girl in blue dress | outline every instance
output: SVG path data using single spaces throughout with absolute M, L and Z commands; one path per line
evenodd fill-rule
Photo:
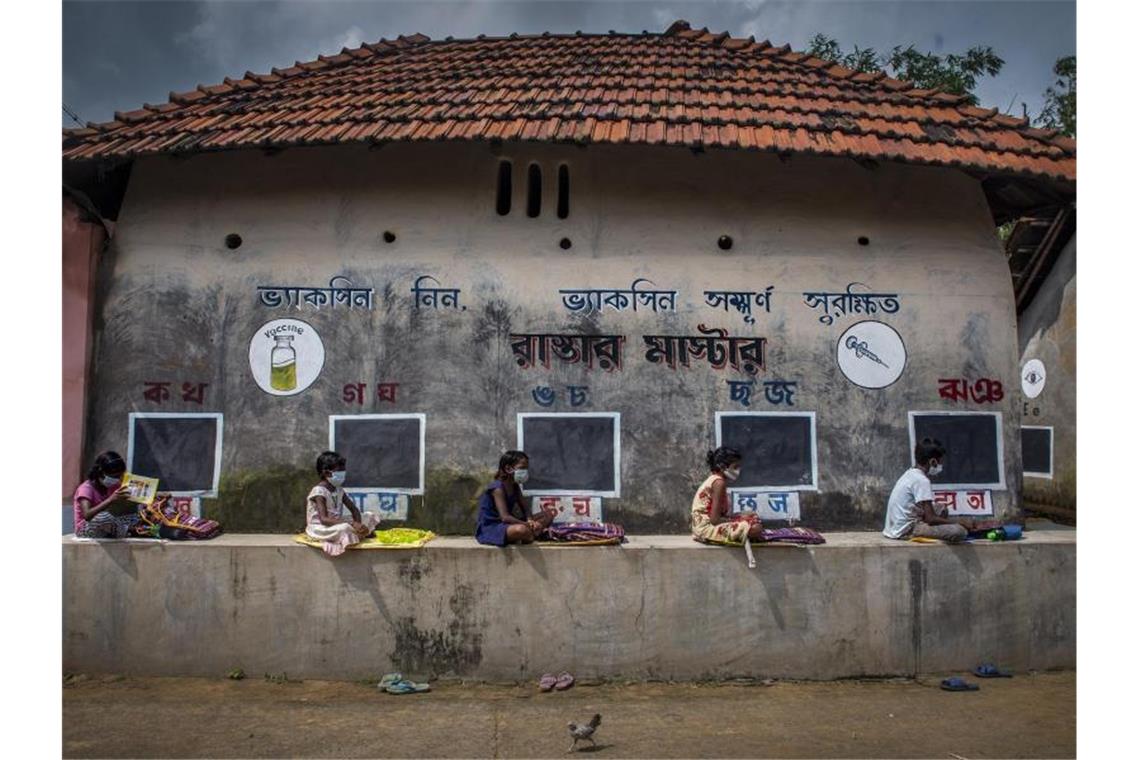
M 547 512 L 528 518 L 521 486 L 528 478 L 529 461 L 525 452 L 513 450 L 504 453 L 500 460 L 495 480 L 485 488 L 479 499 L 476 532 L 476 538 L 479 543 L 498 546 L 503 546 L 509 543 L 529 543 L 551 524 L 554 514 Z

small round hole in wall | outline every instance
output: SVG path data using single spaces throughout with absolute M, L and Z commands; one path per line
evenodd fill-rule
M 562 250 L 568 250 L 572 247 L 572 243 L 570 239 L 565 237 L 560 240 L 559 245 Z
M 226 236 L 224 242 L 226 247 L 231 250 L 235 250 L 241 246 L 243 242 L 241 236 L 235 233 L 231 233 Z
M 389 231 L 385 231 L 383 234 L 383 238 L 386 243 L 392 243 L 396 240 L 396 236 L 393 232 Z
M 869 245 L 869 238 L 865 236 L 861 236 L 857 238 L 857 243 L 861 246 L 865 246 Z
M 726 251 L 731 249 L 733 245 L 733 239 L 727 235 L 723 235 L 718 238 L 717 244 L 720 249 Z

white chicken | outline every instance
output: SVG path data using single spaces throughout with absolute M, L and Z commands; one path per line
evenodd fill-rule
M 573 744 L 566 752 L 570 752 L 575 750 L 578 742 L 581 740 L 586 740 L 590 741 L 592 746 L 596 746 L 593 736 L 597 728 L 601 722 L 601 714 L 595 714 L 588 723 L 582 724 L 571 722 L 568 723 L 568 728 L 570 733 L 573 738 Z

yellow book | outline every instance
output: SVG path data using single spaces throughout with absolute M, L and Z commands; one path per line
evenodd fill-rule
M 157 478 L 151 478 L 127 472 L 123 475 L 122 485 L 129 488 L 128 499 L 134 502 L 148 505 L 152 503 L 157 493 L 159 481 Z

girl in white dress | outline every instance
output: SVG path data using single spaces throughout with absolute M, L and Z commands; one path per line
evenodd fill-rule
M 374 531 L 381 518 L 378 512 L 367 511 L 362 514 L 354 502 L 343 490 L 346 474 L 346 459 L 334 451 L 325 451 L 317 457 L 316 470 L 321 479 L 309 493 L 306 506 L 306 534 L 312 538 L 322 541 L 322 548 L 329 556 L 338 557 L 350 546 L 357 543 Z M 342 517 L 344 508 L 351 514 L 351 520 Z

